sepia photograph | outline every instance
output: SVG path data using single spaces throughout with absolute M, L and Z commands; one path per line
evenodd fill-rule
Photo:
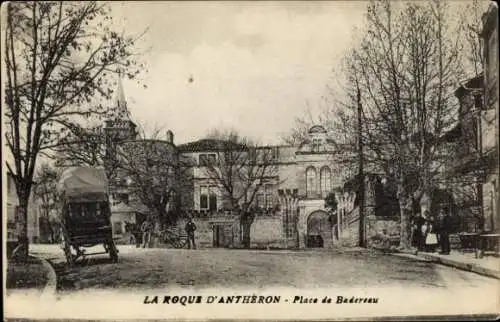
M 323 320 L 327 321 L 434 320 L 497 320 L 500 316 L 499 76 L 498 9 L 496 2 L 475 0 L 355 1 L 15 1 L 1 3 L 1 72 L 3 299 L 4 321 L 61 320 L 111 321 L 208 320 Z

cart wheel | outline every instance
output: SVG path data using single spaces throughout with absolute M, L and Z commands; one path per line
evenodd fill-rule
M 182 237 L 180 238 L 174 242 L 174 247 L 177 248 L 184 248 L 187 242 L 187 239 Z
M 110 257 L 113 262 L 117 262 L 118 260 L 118 251 L 113 241 L 108 244 L 109 253 Z

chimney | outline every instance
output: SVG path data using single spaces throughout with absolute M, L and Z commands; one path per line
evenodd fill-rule
M 167 142 L 172 143 L 170 144 L 174 144 L 174 135 L 172 131 L 170 130 L 169 129 L 166 133 L 166 138 Z

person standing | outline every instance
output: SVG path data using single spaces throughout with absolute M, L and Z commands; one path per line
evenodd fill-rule
M 447 209 L 442 209 L 441 212 L 440 216 L 439 233 L 439 242 L 441 247 L 441 251 L 440 254 L 447 255 L 451 254 L 450 253 L 450 242 L 449 237 L 451 230 L 451 218 L 448 213 Z
M 424 235 L 425 231 L 423 231 L 423 227 L 425 222 L 425 220 L 420 213 L 417 213 L 416 217 L 414 218 L 413 225 L 413 236 L 412 240 L 414 247 L 416 247 L 419 251 L 423 251 L 425 239 Z
M 152 230 L 153 230 L 153 225 L 149 218 L 145 218 L 147 219 L 142 223 L 141 227 L 142 237 L 142 248 L 145 248 L 150 246 Z
M 189 218 L 189 219 L 185 226 L 185 230 L 187 234 L 188 240 L 188 249 L 192 249 L 190 248 L 196 249 L 195 238 L 195 234 L 194 234 L 197 228 L 192 219 L 193 218 Z
M 426 225 L 425 244 L 425 250 L 428 252 L 435 252 L 438 242 L 436 232 L 435 222 L 434 217 L 430 217 L 426 222 L 425 227 Z

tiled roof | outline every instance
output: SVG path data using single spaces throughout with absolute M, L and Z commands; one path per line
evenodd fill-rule
M 191 152 L 214 151 L 219 151 L 223 149 L 227 149 L 227 148 L 232 146 L 236 149 L 245 149 L 246 147 L 245 145 L 228 141 L 213 139 L 203 139 L 196 141 L 187 143 L 177 146 L 178 150 L 182 152 Z

